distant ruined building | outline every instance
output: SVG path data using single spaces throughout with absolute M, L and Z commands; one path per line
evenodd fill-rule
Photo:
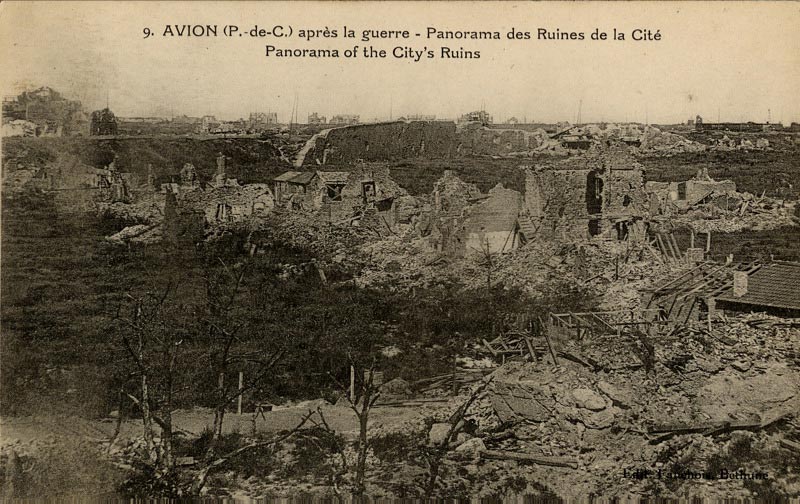
M 485 111 L 481 110 L 467 113 L 461 116 L 458 121 L 460 123 L 475 122 L 480 123 L 485 125 L 493 123 L 493 117 Z
M 327 116 L 321 116 L 315 112 L 308 115 L 307 122 L 310 125 L 314 125 L 327 124 Z
M 4 125 L 14 122 L 21 125 L 24 120 L 26 128 L 19 127 L 23 136 L 55 136 L 85 134 L 87 129 L 87 118 L 80 101 L 66 99 L 61 94 L 49 87 L 42 87 L 31 91 L 26 91 L 17 96 L 8 96 L 3 98 L 2 108 Z
M 360 116 L 351 114 L 339 114 L 332 117 L 328 123 L 332 125 L 352 125 L 360 123 Z
M 275 112 L 269 112 L 265 113 L 261 112 L 250 113 L 247 123 L 248 130 L 259 131 L 278 124 L 277 113 Z
M 94 136 L 117 135 L 118 129 L 117 119 L 113 113 L 109 108 L 104 108 L 104 109 L 93 112 L 91 116 L 90 135 Z

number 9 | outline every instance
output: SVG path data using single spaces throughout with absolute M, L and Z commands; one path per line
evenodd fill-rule
M 150 29 L 148 28 L 144 28 L 143 31 L 144 35 L 144 39 L 145 39 L 151 36 L 152 34 Z

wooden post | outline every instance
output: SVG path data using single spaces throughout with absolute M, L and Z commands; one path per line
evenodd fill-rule
M 452 396 L 456 396 L 458 392 L 457 375 L 457 357 L 454 352 L 452 366 Z
M 695 246 L 695 234 L 693 229 L 691 229 L 690 232 L 690 248 L 694 248 Z
M 242 404 L 243 376 L 243 372 L 239 371 L 239 378 L 238 389 L 239 391 L 237 409 L 237 414 L 240 415 L 242 414 Z
M 351 365 L 350 370 L 350 399 L 352 403 L 355 403 L 355 370 L 353 365 Z
M 543 332 L 547 346 L 550 352 L 551 357 L 554 365 L 558 366 L 558 361 L 554 350 L 549 337 L 549 330 L 545 329 Z M 539 319 L 540 326 L 543 326 L 543 323 L 540 317 Z
M 711 231 L 709 231 L 707 232 L 706 241 L 706 253 L 708 253 L 710 252 L 711 244 Z

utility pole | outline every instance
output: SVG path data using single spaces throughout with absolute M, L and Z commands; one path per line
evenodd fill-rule
M 582 102 L 582 100 L 583 99 L 579 100 L 579 104 L 577 118 L 576 125 L 580 125 L 581 123 Z

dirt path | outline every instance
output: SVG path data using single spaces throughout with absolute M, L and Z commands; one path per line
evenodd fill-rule
M 16 443 L 27 443 L 32 441 L 53 440 L 60 438 L 81 438 L 97 441 L 107 440 L 112 437 L 117 423 L 114 419 L 88 420 L 76 417 L 63 418 L 42 416 L 30 417 L 0 418 L 0 447 Z M 354 412 L 347 407 L 325 404 L 317 400 L 292 407 L 277 409 L 257 417 L 252 413 L 237 414 L 233 413 L 226 414 L 224 428 L 225 433 L 237 432 L 248 435 L 253 433 L 254 424 L 258 433 L 275 432 L 294 428 L 309 410 L 315 410 L 319 405 L 331 428 L 347 436 L 355 436 L 358 431 L 358 423 Z M 196 437 L 213 424 L 213 411 L 208 409 L 178 410 L 173 413 L 173 424 L 176 430 Z M 377 407 L 372 410 L 370 425 L 379 428 L 388 428 L 421 419 L 427 412 L 414 408 Z M 128 420 L 121 423 L 120 438 L 132 438 L 141 435 L 141 423 L 137 420 Z

